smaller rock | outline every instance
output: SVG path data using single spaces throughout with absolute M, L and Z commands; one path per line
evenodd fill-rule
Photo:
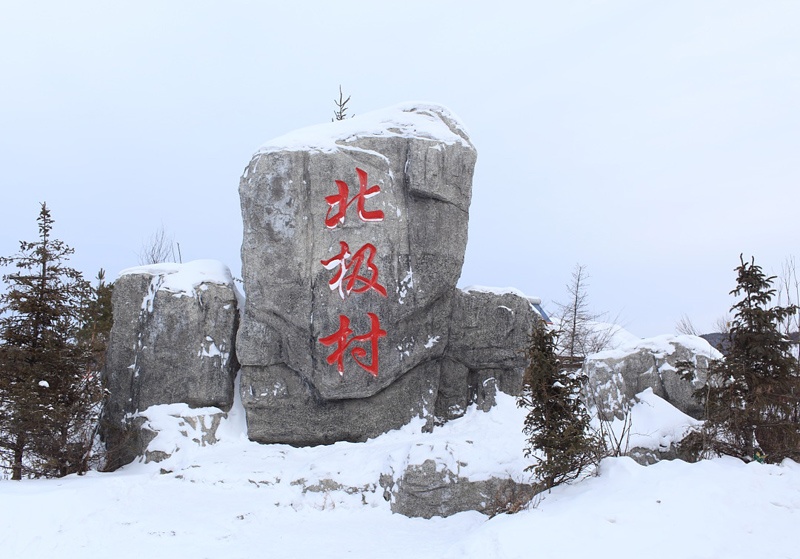
M 694 391 L 705 384 L 708 367 L 711 361 L 722 358 L 721 354 L 700 337 L 684 335 L 676 336 L 666 335 L 637 341 L 623 345 L 616 349 L 601 352 L 587 357 L 583 368 L 589 379 L 586 388 L 588 403 L 597 407 L 602 419 L 623 418 L 637 394 L 649 388 L 656 394 L 683 412 L 695 418 L 702 417 L 703 409 L 693 397 Z M 678 372 L 680 362 L 690 363 L 694 374 L 692 380 L 685 380 Z
M 473 510 L 487 514 L 493 514 L 506 510 L 516 502 L 521 506 L 528 503 L 533 495 L 533 486 L 505 477 L 490 477 L 484 480 L 473 480 L 459 476 L 444 465 L 428 458 L 421 464 L 408 466 L 399 479 L 394 479 L 390 476 L 381 476 L 380 484 L 391 498 L 391 511 L 411 517 L 431 518 L 435 516 L 445 517 L 461 512 Z
M 115 282 L 113 300 L 114 323 L 112 328 L 103 378 L 109 397 L 103 412 L 101 431 L 108 453 L 108 469 L 114 469 L 138 457 L 148 442 L 139 425 L 130 420 L 140 411 L 159 404 L 185 403 L 194 408 L 212 406 L 228 411 L 233 403 L 235 374 L 238 368 L 234 346 L 239 317 L 239 295 L 228 268 L 218 262 L 205 260 L 181 264 L 160 264 L 126 269 Z

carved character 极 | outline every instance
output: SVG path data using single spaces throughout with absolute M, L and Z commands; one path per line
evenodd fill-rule
M 328 270 L 339 267 L 335 274 L 328 282 L 331 290 L 337 289 L 342 299 L 351 292 L 360 293 L 373 289 L 383 296 L 387 296 L 386 290 L 378 281 L 379 271 L 374 261 L 377 251 L 376 247 L 370 243 L 364 244 L 355 254 L 351 254 L 347 242 L 340 241 L 340 252 L 335 256 L 327 260 L 320 260 L 321 264 Z M 361 268 L 366 262 L 366 275 L 361 275 Z

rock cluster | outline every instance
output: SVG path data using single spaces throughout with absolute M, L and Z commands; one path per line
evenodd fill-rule
M 244 226 L 242 253 L 244 286 L 247 296 L 236 352 L 242 368 L 242 394 L 251 439 L 266 443 L 321 444 L 340 440 L 361 441 L 400 426 L 417 416 L 429 421 L 457 417 L 472 400 L 490 406 L 494 389 L 513 390 L 519 385 L 524 364 L 522 350 L 535 314 L 527 300 L 514 294 L 465 293 L 456 289 L 465 252 L 472 177 L 477 154 L 460 122 L 443 107 L 416 104 L 397 107 L 296 132 L 268 143 L 257 152 L 244 172 L 239 188 Z
M 501 393 L 519 395 L 531 328 L 539 316 L 530 299 L 512 289 L 456 288 L 465 254 L 475 150 L 460 122 L 440 106 L 409 104 L 293 133 L 268 143 L 257 152 L 245 170 L 239 188 L 244 228 L 242 251 L 244 289 L 248 297 L 243 304 L 226 267 L 212 261 L 139 267 L 124 271 L 114 286 L 114 321 L 104 377 L 109 396 L 101 421 L 111 469 L 142 455 L 146 461 L 164 461 L 183 444 L 213 444 L 217 430 L 234 400 L 234 376 L 240 371 L 240 393 L 251 441 L 302 446 L 371 439 L 421 417 L 425 430 L 463 416 L 471 403 L 487 412 Z M 647 389 L 696 418 L 701 412 L 691 394 L 705 379 L 704 368 L 720 355 L 699 337 L 679 336 L 648 339 L 589 357 L 584 366 L 588 375 L 587 398 L 605 419 L 623 418 L 637 395 Z M 413 451 L 365 487 L 350 487 L 331 477 L 304 486 L 303 492 L 383 493 L 395 513 L 430 518 L 473 509 L 489 513 L 531 497 L 531 484 L 482 471 L 472 479 L 447 443 L 437 456 Z M 659 459 L 673 451 L 634 448 L 643 462 Z M 690 382 L 677 374 L 680 362 L 689 362 L 695 374 Z
M 405 105 L 291 134 L 262 146 L 245 170 L 239 186 L 244 228 L 242 251 L 245 303 L 241 306 L 228 270 L 215 262 L 149 266 L 125 270 L 114 286 L 115 319 L 104 376 L 110 396 L 104 412 L 103 430 L 112 469 L 141 455 L 145 461 L 163 461 L 183 444 L 213 444 L 217 426 L 234 401 L 234 375 L 240 370 L 240 393 L 247 420 L 247 436 L 255 442 L 309 445 L 368 440 L 422 417 L 426 429 L 462 416 L 473 402 L 485 411 L 494 405 L 499 391 L 516 395 L 521 387 L 526 345 L 537 312 L 528 298 L 512 289 L 457 288 L 466 246 L 471 186 L 476 153 L 461 123 L 442 106 Z M 348 488 L 332 478 L 303 490 L 383 491 L 393 510 L 411 516 L 447 515 L 466 510 L 496 511 L 498 502 L 525 496 L 531 486 L 488 474 L 472 480 L 450 462 L 429 459 L 396 465 L 368 488 Z

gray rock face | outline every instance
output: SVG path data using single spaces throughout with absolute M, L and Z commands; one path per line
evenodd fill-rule
M 243 272 L 247 300 L 236 352 L 242 367 L 242 392 L 252 439 L 268 442 L 322 443 L 337 440 L 360 440 L 407 422 L 416 415 L 432 416 L 440 367 L 436 362 L 447 348 L 454 293 L 465 253 L 472 175 L 477 154 L 463 129 L 451 114 L 439 107 L 409 105 L 319 127 L 275 140 L 255 154 L 241 180 L 240 193 L 244 225 Z M 406 389 L 393 385 L 402 380 Z
M 420 363 L 441 355 L 446 344 L 453 289 L 460 274 L 466 242 L 468 211 L 476 153 L 459 124 L 441 108 L 409 108 L 389 114 L 395 125 L 407 127 L 395 135 L 385 129 L 353 136 L 347 127 L 340 133 L 341 121 L 320 128 L 335 139 L 330 150 L 308 144 L 303 150 L 281 146 L 281 138 L 255 155 L 241 180 L 240 191 L 245 234 L 242 250 L 244 282 L 247 299 L 238 348 L 239 360 L 244 367 L 284 364 L 312 384 L 325 400 L 371 397 Z M 340 330 L 344 316 L 356 337 L 391 324 L 385 335 L 377 338 L 379 355 L 371 355 L 371 338 L 360 344 L 365 354 L 359 359 L 349 346 L 341 362 L 328 360 L 336 345 L 320 341 Z M 437 138 L 414 131 L 417 122 L 437 129 Z M 379 358 L 379 375 L 365 369 L 359 362 L 369 365 Z
M 159 404 L 184 403 L 196 408 L 210 405 L 227 411 L 233 403 L 233 380 L 238 366 L 234 352 L 235 335 L 238 324 L 238 307 L 236 291 L 227 268 L 213 261 L 199 261 L 182 265 L 167 264 L 136 268 L 125 271 L 115 283 L 113 299 L 114 319 L 104 373 L 104 381 L 110 395 L 104 410 L 102 429 L 104 439 L 112 457 L 109 466 L 113 468 L 128 462 L 141 453 L 144 439 L 137 432 L 138 426 L 129 419 L 134 413 Z
M 428 428 L 432 427 L 433 418 L 429 410 L 433 410 L 439 377 L 439 363 L 433 360 L 419 365 L 382 391 L 370 397 L 346 400 L 325 400 L 297 373 L 284 365 L 243 369 L 243 403 L 247 413 L 248 435 L 251 440 L 264 443 L 277 442 L 301 446 L 333 443 L 339 441 L 359 442 L 405 425 L 412 417 L 425 417 L 428 421 Z
M 722 358 L 718 351 L 714 349 L 701 337 L 683 336 L 663 336 L 642 340 L 615 350 L 605 351 L 587 358 L 583 367 L 589 378 L 587 386 L 588 401 L 597 405 L 602 418 L 609 419 L 613 416 L 622 419 L 635 395 L 650 387 L 654 393 L 688 415 L 697 418 L 701 417 L 703 411 L 691 394 L 706 382 L 706 373 L 709 361 Z M 679 362 L 693 363 L 694 379 L 690 381 L 682 379 L 677 371 Z
M 488 291 L 472 288 L 464 291 L 458 289 L 455 294 L 449 341 L 442 370 L 442 376 L 436 408 L 436 417 L 446 420 L 461 416 L 469 404 L 476 403 L 485 411 L 494 404 L 494 393 L 498 390 L 511 395 L 519 395 L 522 385 L 522 377 L 526 364 L 526 349 L 534 321 L 538 315 L 524 296 L 511 290 Z
M 197 410 L 181 409 L 172 410 L 159 410 L 169 421 L 164 421 L 165 417 L 159 417 L 159 421 L 154 424 L 146 415 L 135 413 L 126 420 L 126 437 L 123 450 L 128 457 L 124 463 L 117 464 L 115 467 L 123 465 L 138 457 L 146 463 L 164 461 L 181 448 L 182 445 L 188 446 L 192 444 L 199 446 L 217 444 L 217 429 L 227 414 L 216 408 L 201 408 Z M 160 444 L 158 437 L 162 431 L 167 431 L 169 443 Z M 184 437 L 180 444 L 175 443 L 176 435 Z M 121 453 L 113 452 L 111 454 L 118 458 Z M 157 411 L 158 406 L 149 410 Z

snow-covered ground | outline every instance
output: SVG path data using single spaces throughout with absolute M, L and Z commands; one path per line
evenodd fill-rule
M 513 398 L 500 395 L 497 407 L 487 414 L 475 410 L 430 434 L 421 433 L 419 423 L 362 444 L 343 443 L 315 448 L 294 448 L 282 445 L 259 445 L 246 440 L 241 408 L 237 406 L 219 430 L 219 444 L 200 448 L 179 435 L 165 433 L 155 445 L 163 449 L 181 448 L 163 463 L 135 463 L 113 473 L 92 473 L 55 480 L 0 481 L 0 558 L 249 558 L 271 557 L 460 558 L 623 558 L 627 557 L 670 558 L 800 557 L 795 529 L 800 525 L 800 465 L 789 461 L 779 466 L 743 463 L 730 457 L 693 464 L 676 461 L 642 467 L 627 458 L 605 459 L 596 475 L 544 495 L 531 510 L 490 519 L 476 512 L 426 520 L 393 514 L 376 482 L 380 473 L 432 457 L 444 463 L 460 461 L 463 473 L 477 478 L 499 472 L 518 477 L 527 463 L 522 457 L 522 410 L 516 409 Z M 636 444 L 665 444 L 686 427 L 687 417 L 650 393 L 643 393 L 633 412 Z M 322 486 L 308 490 L 324 478 L 362 489 L 356 492 Z M 149 411 L 154 423 L 169 422 L 165 409 Z

